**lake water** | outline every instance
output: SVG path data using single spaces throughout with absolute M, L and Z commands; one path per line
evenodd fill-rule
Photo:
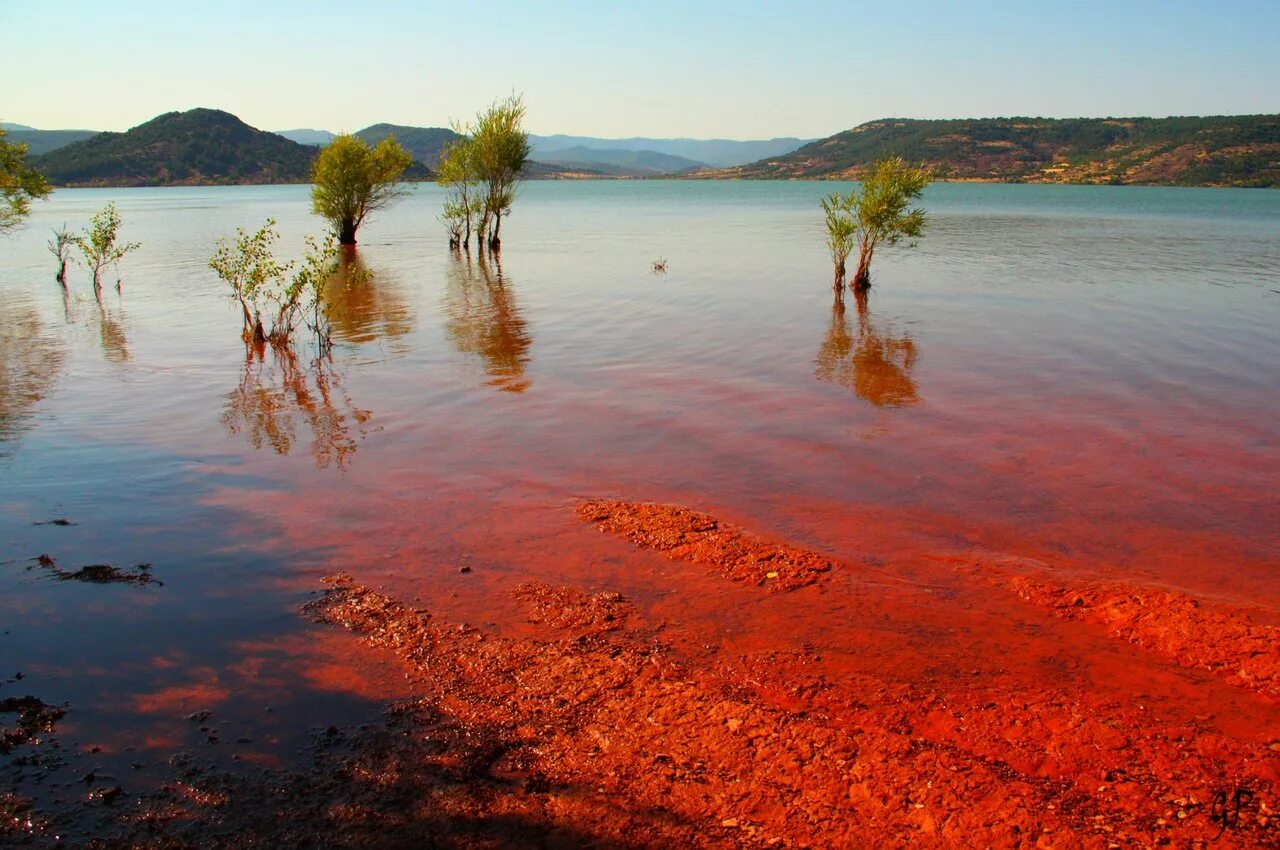
M 336 347 L 329 362 L 302 346 L 295 358 L 247 359 L 234 306 L 207 264 L 215 237 L 277 217 L 286 254 L 323 227 L 309 212 L 307 186 L 62 191 L 36 206 L 28 228 L 0 242 L 0 658 L 1 695 L 28 693 L 71 707 L 58 732 L 83 765 L 139 762 L 138 783 L 175 747 L 204 746 L 211 758 L 287 764 L 314 728 L 366 719 L 405 689 L 395 664 L 298 615 L 325 575 L 342 570 L 456 620 L 517 630 L 506 590 L 527 578 L 621 591 L 695 644 L 739 650 L 820 640 L 835 648 L 860 613 L 838 587 L 789 606 L 627 555 L 575 519 L 572 504 L 595 496 L 678 502 L 882 571 L 883 585 L 949 583 L 926 566 L 928 552 L 983 551 L 1028 558 L 1058 573 L 1141 581 L 1280 613 L 1280 191 L 937 184 L 924 197 L 933 223 L 918 249 L 880 252 L 869 302 L 834 311 L 817 199 L 833 187 L 822 183 L 609 181 L 528 183 L 504 231 L 501 265 L 462 262 L 447 251 L 436 186 L 424 186 L 361 230 L 357 270 L 333 288 Z M 44 244 L 52 225 L 80 226 L 109 200 L 120 206 L 124 238 L 143 243 L 122 265 L 123 293 L 108 288 L 99 307 L 83 267 L 73 267 L 65 300 Z M 150 564 L 151 585 L 67 582 L 33 560 L 45 553 L 65 572 L 90 564 Z M 903 628 L 920 661 L 901 675 L 921 676 L 977 649 Z M 186 715 L 210 709 L 214 741 Z

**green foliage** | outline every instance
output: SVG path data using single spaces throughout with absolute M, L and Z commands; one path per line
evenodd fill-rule
M 37 170 L 28 166 L 26 160 L 28 145 L 20 143 L 12 143 L 5 140 L 6 131 L 0 128 L 0 235 L 8 234 L 19 227 L 29 214 L 31 199 L 45 199 L 52 190 L 46 178 Z
M 827 234 L 827 243 L 835 269 L 836 286 L 842 285 L 845 274 L 846 261 L 856 242 L 857 226 L 853 217 L 848 211 L 846 198 L 838 193 L 834 193 L 820 200 L 825 214 Z
M 327 345 L 328 335 L 323 300 L 323 287 L 336 270 L 337 244 L 331 236 L 321 243 L 310 236 L 305 238 L 306 250 L 301 264 L 278 262 L 272 254 L 271 247 L 278 239 L 275 219 L 270 219 L 254 234 L 237 227 L 234 241 L 220 238 L 209 265 L 232 289 L 231 297 L 241 306 L 243 322 L 242 335 L 246 341 L 284 344 L 289 342 L 300 319 Z M 264 314 L 271 318 L 270 331 L 264 327 Z
M 184 112 L 168 112 L 124 133 L 101 133 L 59 148 L 37 158 L 36 163 L 57 185 L 84 186 L 123 186 L 306 183 L 317 150 L 251 127 L 227 112 L 208 109 L 195 109 Z
M 322 150 L 315 163 L 312 174 L 312 211 L 329 221 L 338 240 L 343 244 L 355 244 L 355 233 L 370 213 L 386 208 L 404 195 L 398 181 L 412 162 L 412 156 L 391 137 L 385 138 L 373 148 L 352 135 L 342 134 Z
M 80 249 L 92 273 L 95 290 L 101 290 L 101 273 L 106 267 L 114 265 L 118 267 L 119 261 L 130 252 L 140 247 L 140 243 L 133 242 L 123 243 L 117 242 L 121 219 L 114 203 L 108 203 L 106 207 L 91 217 L 90 224 L 79 236 L 75 237 L 75 243 Z
M 885 157 L 896 156 L 930 166 L 938 178 L 1062 182 L 1112 182 L 1185 185 L 1280 186 L 1280 115 L 1194 117 L 1045 119 L 1028 117 L 939 120 L 886 119 L 870 122 L 807 145 L 791 153 L 734 169 L 735 176 L 766 178 L 839 176 L 861 171 Z
M 475 147 L 473 140 L 467 135 L 458 134 L 456 138 L 446 146 L 440 158 L 437 182 L 451 191 L 446 197 L 441 218 L 450 234 L 450 244 L 455 248 L 468 246 L 475 219 L 483 213 L 483 200 L 479 193 L 479 177 L 474 155 Z
M 898 156 L 878 161 L 860 186 L 851 190 L 848 195 L 834 194 L 822 200 L 827 222 L 828 242 L 836 268 L 837 280 L 843 276 L 843 262 L 856 239 L 859 250 L 859 265 L 853 282 L 862 289 L 869 285 L 869 266 L 875 251 L 881 244 L 896 245 L 905 240 L 914 240 L 922 235 L 927 222 L 926 214 L 922 209 L 910 207 L 911 203 L 919 198 L 931 180 L 929 169 L 912 166 Z
M 471 149 L 470 156 L 476 175 L 483 185 L 483 205 L 480 228 L 482 236 L 487 233 L 491 221 L 493 229 L 489 236 L 490 248 L 499 248 L 501 218 L 510 211 L 522 174 L 531 152 L 529 134 L 522 128 L 526 109 L 522 96 L 513 95 L 495 103 L 478 115 L 474 125 L 468 128 Z

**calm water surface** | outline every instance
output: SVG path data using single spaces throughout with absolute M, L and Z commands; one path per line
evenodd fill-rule
M 358 257 L 332 291 L 337 348 L 329 362 L 302 347 L 295 357 L 246 358 L 233 306 L 206 264 L 215 237 L 277 217 L 285 253 L 320 229 L 303 186 L 58 191 L 0 251 L 0 659 L 1 694 L 30 693 L 72 708 L 58 731 L 92 763 L 150 765 L 174 746 L 205 746 L 212 757 L 287 762 L 313 726 L 359 721 L 401 690 L 399 670 L 297 616 L 323 576 L 342 569 L 459 619 L 508 627 L 507 588 L 525 578 L 621 589 L 660 616 L 702 626 L 707 640 L 748 641 L 755 600 L 715 582 L 684 584 L 655 558 L 641 570 L 572 517 L 574 500 L 602 496 L 683 502 L 856 561 L 886 566 L 885 582 L 915 580 L 902 551 L 979 550 L 1029 557 L 1057 571 L 1141 580 L 1280 611 L 1280 192 L 1149 188 L 937 185 L 926 194 L 934 224 L 918 250 L 882 252 L 869 302 L 834 311 L 817 205 L 825 184 L 650 182 L 530 183 L 509 220 L 501 265 L 459 262 L 446 251 L 436 187 L 424 187 L 362 230 Z M 51 225 L 80 224 L 109 200 L 120 205 L 125 238 L 143 243 L 122 265 L 123 291 L 95 303 L 84 268 L 73 268 L 65 300 L 44 245 Z M 857 611 L 833 597 L 824 611 L 772 612 L 775 641 L 834 640 Z M 67 571 L 89 564 L 148 564 L 161 585 L 99 585 L 63 580 L 31 559 L 43 553 Z M 185 716 L 211 709 L 214 741 Z

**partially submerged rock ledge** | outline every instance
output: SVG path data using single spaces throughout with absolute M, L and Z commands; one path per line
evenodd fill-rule
M 756 536 L 707 514 L 693 511 L 678 505 L 626 501 L 606 499 L 587 501 L 578 506 L 578 514 L 584 520 L 595 524 L 601 531 L 623 537 L 639 547 L 663 552 L 668 558 L 706 565 L 732 580 L 764 587 L 772 592 L 797 589 L 816 583 L 832 569 L 832 562 L 820 554 Z

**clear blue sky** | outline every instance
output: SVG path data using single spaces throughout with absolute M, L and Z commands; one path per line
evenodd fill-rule
M 752 138 L 825 135 L 877 117 L 1096 116 L 1280 112 L 1280 0 L 1057 2 L 770 2 L 535 2 L 514 0 L 333 3 L 326 0 L 199 0 L 0 0 L 5 85 L 0 92 L 0 119 L 45 128 L 127 129 L 162 112 L 199 106 L 223 108 L 264 129 L 307 127 L 352 131 L 376 122 L 439 126 L 515 89 L 527 95 L 530 129 L 538 133 Z

